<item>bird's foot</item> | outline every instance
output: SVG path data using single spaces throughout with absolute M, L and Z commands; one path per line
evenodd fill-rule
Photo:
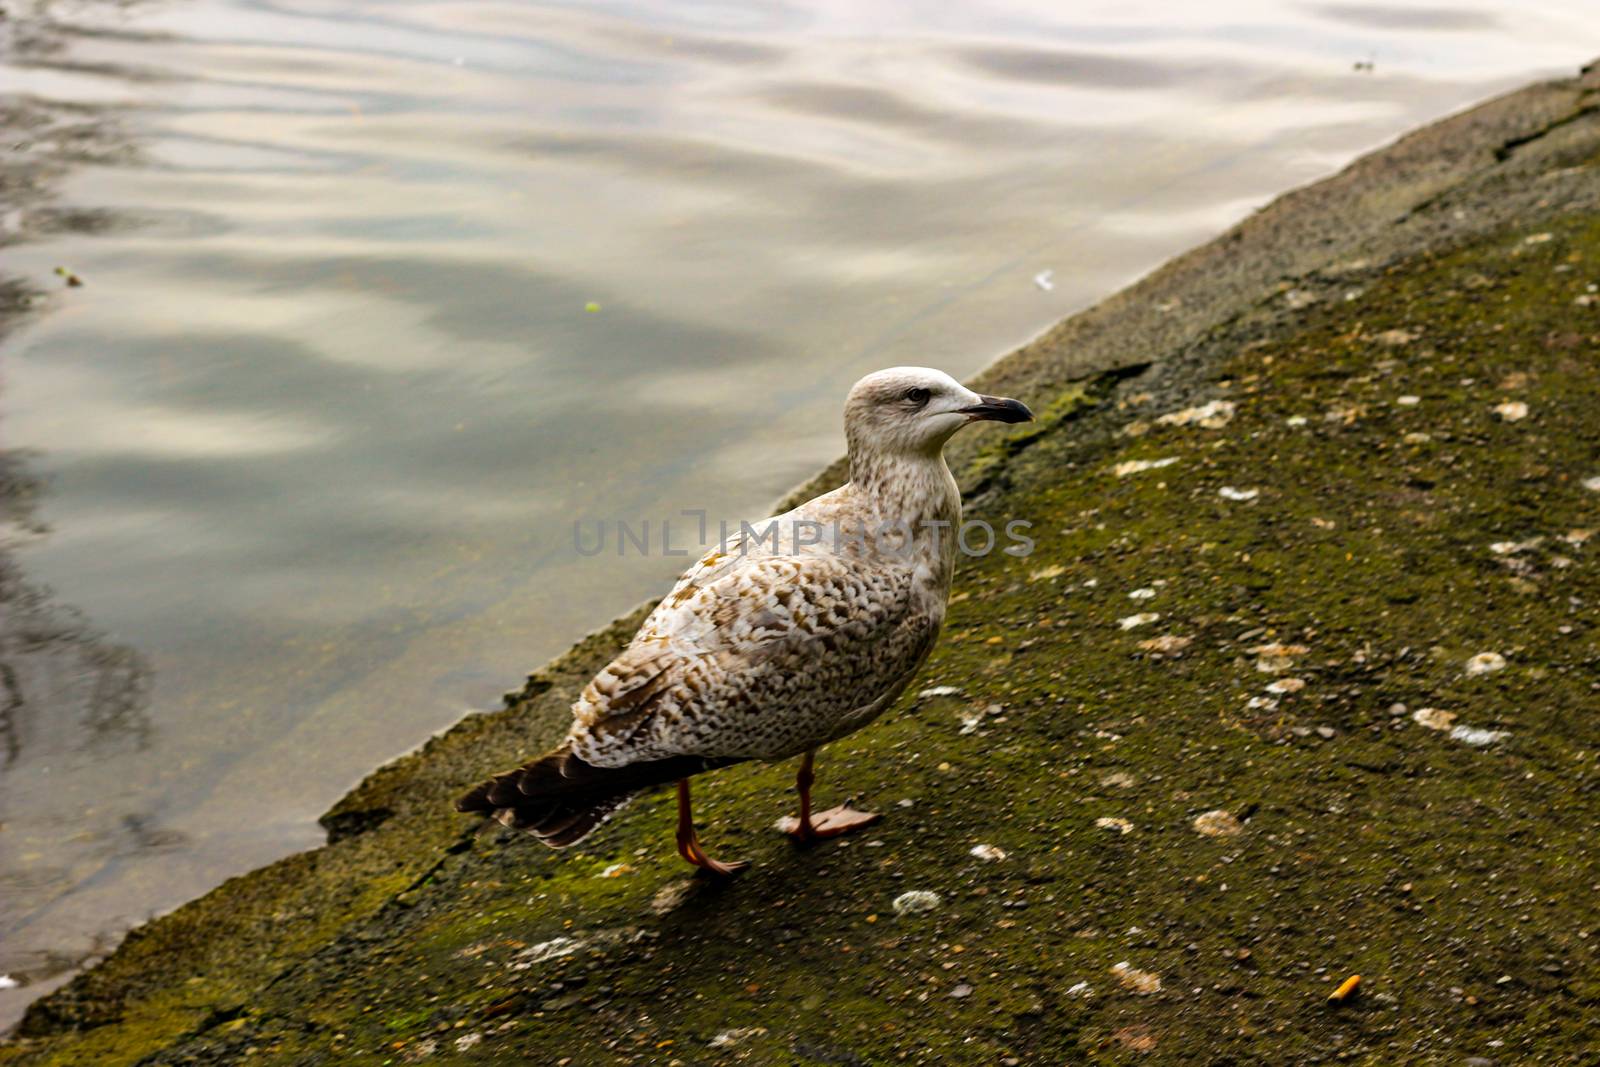
M 680 854 L 685 860 L 710 876 L 717 877 L 727 877 L 738 874 L 750 866 L 750 862 L 741 860 L 726 863 L 715 859 L 707 854 L 696 838 L 691 838 L 687 841 L 680 841 L 679 848 Z
M 798 842 L 805 843 L 841 836 L 874 824 L 882 818 L 881 814 L 854 809 L 845 804 L 820 812 L 812 813 L 806 823 L 794 815 L 779 820 L 778 828 Z

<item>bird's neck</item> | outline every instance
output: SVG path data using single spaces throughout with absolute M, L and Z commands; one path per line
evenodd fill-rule
M 853 452 L 850 458 L 852 491 L 885 523 L 908 525 L 921 541 L 925 532 L 942 523 L 943 535 L 932 537 L 935 543 L 948 544 L 961 517 L 960 492 L 940 450 L 927 454 L 876 454 L 868 452 Z

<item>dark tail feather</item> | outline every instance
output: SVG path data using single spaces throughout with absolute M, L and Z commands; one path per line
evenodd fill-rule
M 741 761 L 735 758 L 711 759 L 686 755 L 614 768 L 596 766 L 585 761 L 563 746 L 520 768 L 492 777 L 460 798 L 456 804 L 457 811 L 490 815 L 509 828 L 526 830 L 551 847 L 562 848 L 578 843 L 644 789 Z

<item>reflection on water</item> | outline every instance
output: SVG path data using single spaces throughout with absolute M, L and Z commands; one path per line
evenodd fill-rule
M 4 885 L 61 884 L 5 915 L 0 970 L 94 951 L 98 939 L 242 870 L 318 840 L 314 819 L 359 774 L 512 687 L 525 670 L 662 584 L 674 560 L 578 556 L 570 547 L 572 520 L 673 515 L 682 506 L 747 517 L 839 451 L 837 400 L 859 373 L 895 362 L 933 363 L 962 374 L 1359 150 L 1537 72 L 1568 72 L 1600 48 L 1588 0 L 1523 4 L 1511 19 L 1490 3 L 1176 5 L 829 3 L 543 3 L 530 0 L 184 0 L 121 14 L 88 6 L 54 20 L 71 47 L 11 64 L 7 79 L 24 93 L 129 113 L 141 156 L 81 167 L 23 221 L 41 238 L 7 250 L 7 269 L 43 283 L 65 262 L 87 280 L 6 349 L 6 440 L 36 449 L 51 533 L 17 550 L 20 565 L 139 658 L 82 669 L 74 686 L 110 678 L 140 724 L 92 759 L 19 756 L 5 773 Z M 38 716 L 70 724 L 89 691 L 62 688 Z M 74 841 L 101 841 L 87 865 Z

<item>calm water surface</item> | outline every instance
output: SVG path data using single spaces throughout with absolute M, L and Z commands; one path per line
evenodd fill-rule
M 116 223 L 8 249 L 4 271 L 58 287 L 51 268 L 68 263 L 87 281 L 5 345 L 0 444 L 31 449 L 47 533 L 7 537 L 12 560 L 49 598 L 0 610 L 51 624 L 6 640 L 0 820 L 0 968 L 26 984 L 0 994 L 0 1022 L 131 926 L 239 872 L 321 841 L 314 818 L 365 772 L 497 697 L 572 639 L 662 587 L 676 560 L 575 554 L 573 519 L 661 516 L 687 506 L 749 517 L 843 449 L 836 408 L 857 375 L 891 363 L 935 364 L 961 376 L 1303 182 L 1413 126 L 1538 75 L 1568 73 L 1600 51 L 1600 19 L 1591 0 L 1497 3 L 995 3 L 608 3 L 180 0 L 107 13 L 95 6 L 56 8 L 68 50 L 0 69 L 0 89 L 110 107 L 131 135 L 137 157 L 74 170 L 59 199 Z

